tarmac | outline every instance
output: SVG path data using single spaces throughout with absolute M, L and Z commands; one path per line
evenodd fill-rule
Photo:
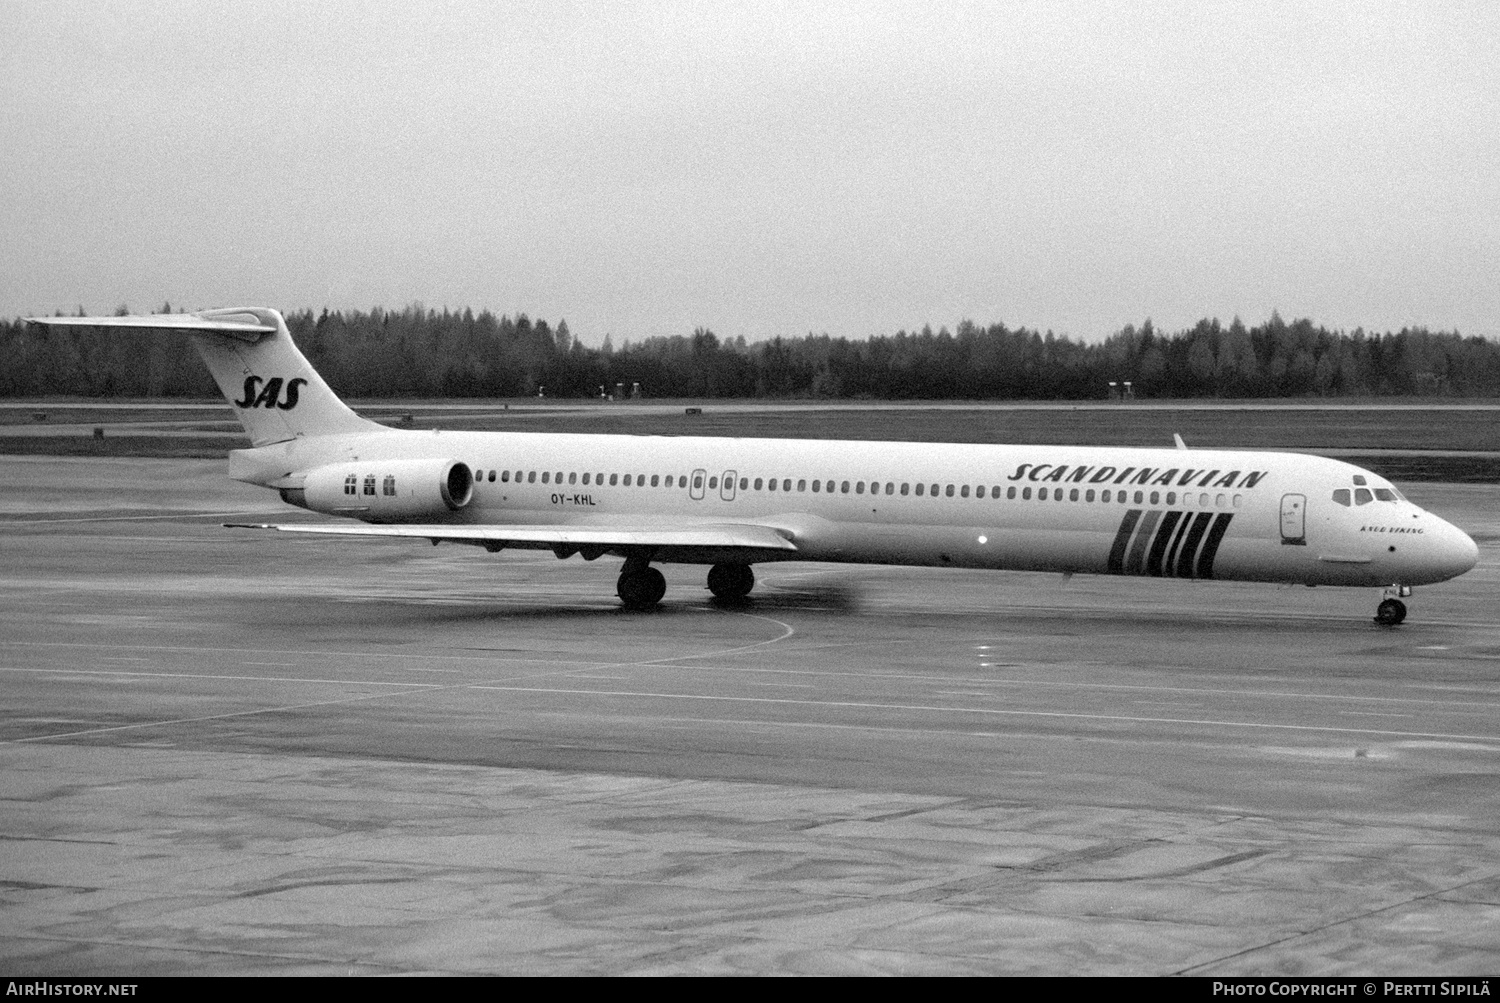
M 0 970 L 11 976 L 230 974 L 897 974 L 1486 975 L 1500 971 L 1500 485 L 1412 484 L 1403 491 L 1477 537 L 1481 564 L 1459 580 L 1418 590 L 1401 628 L 1373 625 L 1376 591 L 807 564 L 764 566 L 749 604 L 712 603 L 700 568 L 667 565 L 668 595 L 658 612 L 625 613 L 612 593 L 617 563 L 401 542 L 304 539 L 220 528 L 221 520 L 307 519 L 265 491 L 225 481 L 223 461 L 0 457 Z

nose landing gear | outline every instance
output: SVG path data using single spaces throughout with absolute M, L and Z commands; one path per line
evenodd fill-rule
M 1407 606 L 1401 599 L 1412 596 L 1411 586 L 1393 585 L 1384 590 L 1384 597 L 1378 606 L 1374 622 L 1383 626 L 1395 626 L 1403 622 L 1407 615 Z

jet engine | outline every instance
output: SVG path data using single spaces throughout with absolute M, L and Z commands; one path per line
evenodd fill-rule
M 284 488 L 281 492 L 284 501 L 318 512 L 355 517 L 373 522 L 446 521 L 451 514 L 467 507 L 474 495 L 473 471 L 464 462 L 441 459 L 355 461 L 316 468 L 306 475 L 302 488 Z

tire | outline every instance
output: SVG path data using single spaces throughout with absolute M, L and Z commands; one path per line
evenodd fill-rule
M 637 572 L 621 575 L 617 583 L 617 595 L 628 608 L 649 608 L 659 603 L 666 591 L 666 580 L 659 570 L 648 567 Z
M 712 566 L 707 577 L 707 586 L 717 599 L 729 601 L 743 599 L 750 593 L 755 583 L 754 574 L 749 565 L 720 563 Z
M 1396 599 L 1385 599 L 1378 605 L 1375 622 L 1382 625 L 1393 626 L 1402 623 L 1406 617 L 1407 613 L 1405 604 Z

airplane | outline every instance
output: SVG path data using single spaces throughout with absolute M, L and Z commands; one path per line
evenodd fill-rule
M 240 528 L 468 544 L 494 553 L 509 548 L 550 550 L 559 558 L 623 557 L 615 592 L 626 607 L 644 610 L 662 601 L 667 581 L 653 563 L 708 565 L 707 587 L 721 601 L 743 600 L 755 586 L 754 564 L 776 561 L 838 562 L 1382 588 L 1374 621 L 1391 627 L 1405 620 L 1412 587 L 1452 579 L 1477 564 L 1476 543 L 1457 527 L 1411 503 L 1387 479 L 1343 461 L 1298 453 L 1189 449 L 1178 435 L 1173 449 L 418 430 L 389 428 L 359 416 L 339 399 L 295 346 L 281 313 L 269 308 L 232 308 L 173 315 L 30 318 L 39 325 L 167 330 L 188 335 L 244 427 L 253 446 L 229 453 L 229 477 L 278 491 L 288 504 L 351 521 L 341 523 L 225 524 Z

